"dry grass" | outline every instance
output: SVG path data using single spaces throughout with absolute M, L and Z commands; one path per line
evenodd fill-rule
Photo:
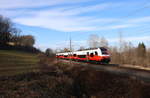
M 52 73 L 28 73 L 30 74 L 19 75 L 11 77 L 9 77 L 1 78 L 0 81 L 1 88 L 0 89 L 0 98 L 34 98 L 54 98 L 52 97 L 59 98 L 70 98 L 71 94 L 70 90 L 71 91 L 72 91 L 71 88 L 72 80 L 66 76 L 65 75 L 61 76 L 56 76 L 56 74 Z

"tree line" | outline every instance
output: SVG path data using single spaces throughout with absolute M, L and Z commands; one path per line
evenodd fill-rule
M 150 49 L 146 47 L 146 46 L 143 42 L 139 42 L 138 46 L 134 46 L 131 42 L 127 42 L 121 38 L 119 38 L 121 41 L 118 40 L 119 44 L 119 47 L 115 46 L 109 46 L 108 42 L 104 37 L 100 38 L 99 37 L 98 35 L 90 35 L 88 41 L 90 49 L 91 48 L 105 47 L 108 48 L 109 51 L 111 56 L 111 63 L 118 64 L 126 64 L 137 65 L 146 66 L 150 66 Z
M 150 49 L 146 47 L 146 45 L 142 42 L 139 43 L 138 46 L 134 46 L 131 42 L 127 42 L 121 38 L 118 38 L 119 46 L 111 46 L 109 45 L 107 40 L 103 37 L 99 37 L 98 35 L 93 34 L 91 35 L 90 35 L 87 41 L 88 45 L 88 48 L 86 48 L 83 46 L 82 46 L 77 50 L 83 50 L 95 48 L 102 47 L 104 47 L 108 49 L 111 56 L 111 63 L 116 64 L 126 64 L 137 65 L 146 66 L 150 66 Z M 63 48 L 65 49 L 61 49 L 60 52 L 68 52 L 71 50 L 68 48 Z
M 39 50 L 34 47 L 35 41 L 35 40 L 34 36 L 30 35 L 24 35 L 20 34 L 23 32 L 20 29 L 16 28 L 9 18 L 3 17 L 5 16 L 0 15 L 0 49 L 18 49 L 34 52 L 39 52 Z

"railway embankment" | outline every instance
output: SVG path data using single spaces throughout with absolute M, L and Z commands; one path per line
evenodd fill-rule
M 150 68 L 137 66 L 133 65 L 135 66 L 131 65 L 127 65 L 111 64 L 94 64 L 90 63 L 80 62 L 71 61 L 71 65 L 75 65 L 78 64 L 78 65 L 87 67 L 91 69 L 101 71 L 105 71 L 112 74 L 116 74 L 129 76 L 134 77 L 142 81 L 146 82 L 150 82 Z M 66 60 L 61 60 L 62 62 L 70 64 L 70 61 Z

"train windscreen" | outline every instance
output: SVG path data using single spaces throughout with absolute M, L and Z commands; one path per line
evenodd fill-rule
M 101 49 L 102 54 L 107 55 L 108 55 L 108 52 L 106 48 L 101 47 L 100 49 Z

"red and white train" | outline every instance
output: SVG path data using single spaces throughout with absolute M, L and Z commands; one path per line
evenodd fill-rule
M 109 63 L 110 61 L 110 56 L 107 49 L 103 47 L 101 47 L 99 48 L 86 50 L 78 51 L 71 52 L 57 53 L 56 56 L 57 58 L 64 59 L 69 59 L 79 61 L 94 62 L 105 63 Z

